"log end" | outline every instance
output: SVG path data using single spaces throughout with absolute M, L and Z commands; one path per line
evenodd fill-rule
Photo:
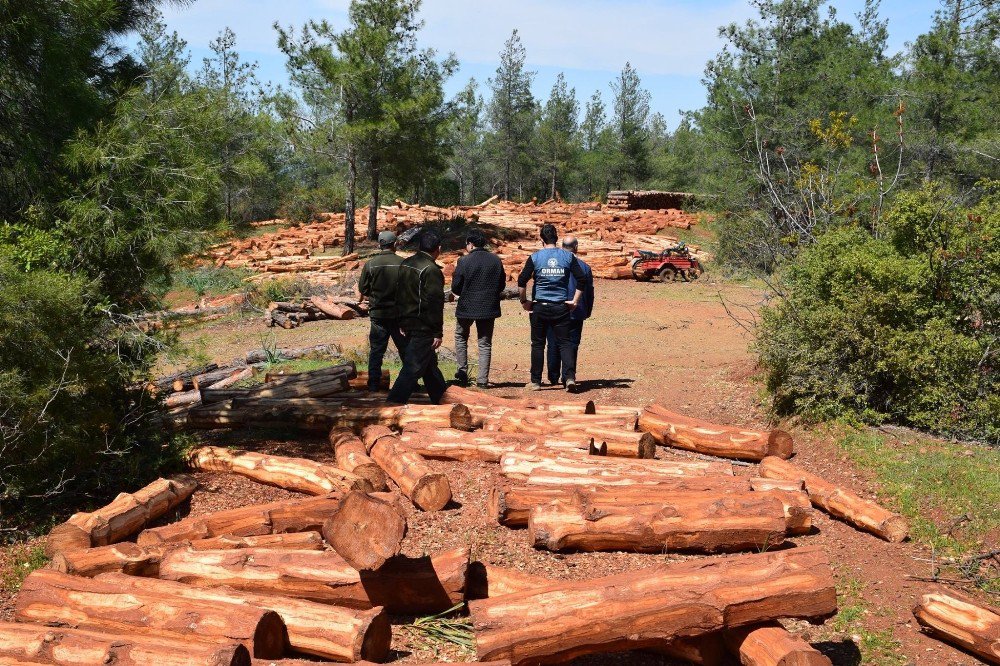
M 414 487 L 411 494 L 411 499 L 415 505 L 424 511 L 438 511 L 444 508 L 453 497 L 447 476 L 441 473 L 431 473 L 423 476 Z
M 787 460 L 794 454 L 794 444 L 792 436 L 786 431 L 776 429 L 771 431 L 768 436 L 767 445 L 767 455 L 774 456 Z
M 86 549 L 92 546 L 90 533 L 68 522 L 56 526 L 51 530 L 46 541 L 45 548 L 46 555 L 52 557 L 61 552 Z
M 381 492 L 386 491 L 388 487 L 386 474 L 377 463 L 365 463 L 355 466 L 351 472 L 353 474 L 369 481 L 372 487 L 372 492 Z
M 285 623 L 277 612 L 269 610 L 263 613 L 254 633 L 253 642 L 253 657 L 263 659 L 277 659 L 283 656 L 289 647 L 289 639 Z
M 597 413 L 596 408 L 594 401 L 590 400 L 586 404 L 584 410 L 584 415 L 593 415 Z
M 900 543 L 907 539 L 909 528 L 906 519 L 897 514 L 893 514 L 882 523 L 880 531 L 883 538 L 892 543 Z
M 367 620 L 367 624 L 358 633 L 358 641 L 354 648 L 354 660 L 365 660 L 380 664 L 386 660 L 390 649 L 392 633 L 389 618 L 382 606 L 378 606 L 371 610 Z
M 362 492 L 351 492 L 342 499 L 335 513 L 324 524 L 322 530 L 324 536 L 336 552 L 358 571 L 372 571 L 381 567 L 389 558 L 398 555 L 407 530 L 406 518 L 397 504 Z
M 396 433 L 386 426 L 380 425 L 372 425 L 365 428 L 362 434 L 362 440 L 365 446 L 366 451 L 370 453 L 372 448 L 379 439 L 386 437 L 395 437 Z
M 474 416 L 467 406 L 462 404 L 457 404 L 452 407 L 449 414 L 450 426 L 454 429 L 470 432 L 476 429 L 476 424 Z
M 656 438 L 651 434 L 647 432 L 642 434 L 638 443 L 637 454 L 640 459 L 651 459 L 655 458 L 657 442 Z

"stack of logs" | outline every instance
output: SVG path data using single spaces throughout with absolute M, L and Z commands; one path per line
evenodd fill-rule
M 277 326 L 287 329 L 295 328 L 307 321 L 326 320 L 349 320 L 361 316 L 367 316 L 368 310 L 366 303 L 359 303 L 356 298 L 346 297 L 320 296 L 313 296 L 301 302 L 274 302 L 270 303 L 265 313 L 265 322 L 269 327 Z
M 610 191 L 607 196 L 607 207 L 615 209 L 625 210 L 658 209 L 682 209 L 690 206 L 699 196 L 690 193 L 657 191 Z
M 793 443 L 786 433 L 720 426 L 682 417 L 655 406 L 643 411 L 627 407 L 507 399 L 456 387 L 449 388 L 443 405 L 387 406 L 375 397 L 343 390 L 317 397 L 339 381 L 330 374 L 275 377 L 252 396 L 214 396 L 195 412 L 225 404 L 227 410 L 200 414 L 197 427 L 231 427 L 264 419 L 288 427 L 326 430 L 331 449 L 323 461 L 203 446 L 189 454 L 193 471 L 234 474 L 304 494 L 298 499 L 179 517 L 178 507 L 197 490 L 191 476 L 161 479 L 92 513 L 76 514 L 49 534 L 50 567 L 30 574 L 16 600 L 15 623 L 0 623 L 0 664 L 248 664 L 305 665 L 287 656 L 342 662 L 382 662 L 391 650 L 390 616 L 436 615 L 466 604 L 479 660 L 506 665 L 556 663 L 592 653 L 647 649 L 700 665 L 722 664 L 733 653 L 747 666 L 830 665 L 828 659 L 777 622 L 788 617 L 820 622 L 837 611 L 835 585 L 829 560 L 817 546 L 772 550 L 787 538 L 812 532 L 812 506 L 890 541 L 905 537 L 906 524 L 896 515 L 789 463 Z M 483 461 L 499 464 L 499 479 L 488 499 L 488 512 L 507 528 L 527 528 L 528 543 L 541 550 L 728 553 L 721 557 L 674 562 L 598 578 L 567 581 L 536 576 L 472 560 L 469 548 L 455 548 L 414 557 L 402 554 L 410 517 L 416 511 L 437 512 L 451 507 L 451 481 L 432 460 Z M 989 609 L 941 595 L 929 595 L 915 612 L 922 625 L 984 656 L 995 655 L 998 617 Z M 737 476 L 727 458 L 760 461 L 760 476 Z M 709 455 L 664 456 L 677 449 Z

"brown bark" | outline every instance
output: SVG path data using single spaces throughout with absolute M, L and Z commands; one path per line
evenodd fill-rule
M 887 510 L 875 503 L 864 499 L 852 492 L 840 487 L 777 457 L 768 457 L 760 464 L 760 473 L 762 477 L 803 481 L 812 504 L 833 516 L 844 520 L 859 528 L 890 542 L 901 542 L 907 537 L 908 527 L 906 520 L 901 516 Z
M 762 477 L 751 477 L 749 479 L 752 490 L 757 491 L 779 490 L 793 492 L 805 492 L 805 484 L 801 480 L 779 479 L 773 479 Z
M 396 406 L 372 403 L 367 401 L 328 399 L 287 399 L 279 400 L 257 399 L 251 400 L 226 396 L 214 403 L 203 395 L 204 405 L 192 409 L 188 415 L 187 425 L 192 428 L 209 429 L 240 427 L 251 424 L 291 427 L 302 430 L 328 432 L 333 428 L 347 428 L 359 433 L 369 425 L 383 425 L 395 428 L 418 425 L 472 431 L 475 427 L 473 417 L 465 405 L 416 405 Z
M 498 462 L 502 454 L 510 452 L 538 452 L 556 456 L 559 452 L 574 453 L 586 453 L 590 451 L 591 440 L 583 437 L 573 440 L 566 440 L 534 435 L 483 431 L 464 432 L 452 429 L 406 428 L 400 436 L 400 440 L 406 448 L 426 458 L 445 460 Z
M 972 653 L 989 663 L 1000 664 L 1000 609 L 987 607 L 971 600 L 960 598 L 950 592 L 925 594 L 918 605 L 913 609 L 913 614 L 923 629 L 937 637 Z
M 371 426 L 364 431 L 363 440 L 370 457 L 376 461 L 406 496 L 410 498 L 416 506 L 425 511 L 437 511 L 443 509 L 451 499 L 451 491 L 447 476 L 432 469 L 423 457 L 407 449 L 400 441 L 396 434 L 383 426 Z
M 711 474 L 703 477 L 699 476 L 661 475 L 642 476 L 626 471 L 602 471 L 590 473 L 582 473 L 578 471 L 549 471 L 546 467 L 532 470 L 523 482 L 530 486 L 547 486 L 568 488 L 575 486 L 589 487 L 596 486 L 623 488 L 633 487 L 637 489 L 641 487 L 688 488 L 696 488 L 702 481 L 710 489 L 725 488 L 726 480 L 735 478 L 719 474 Z M 737 489 L 746 489 L 742 483 Z
M 352 389 L 360 391 L 367 391 L 369 376 L 367 371 L 359 371 L 356 377 L 349 380 L 349 383 Z M 388 391 L 391 383 L 390 370 L 383 370 L 381 376 L 379 383 L 379 391 Z
M 26 578 L 17 596 L 14 616 L 16 620 L 77 629 L 81 628 L 127 635 L 137 634 L 222 642 L 234 640 L 245 646 L 251 655 L 266 658 L 277 658 L 283 655 L 288 639 L 284 623 L 274 611 L 251 607 L 162 598 L 154 593 L 125 589 L 108 582 L 43 569 L 34 572 Z
M 781 430 L 761 431 L 719 425 L 674 413 L 654 404 L 644 409 L 639 419 L 639 428 L 653 435 L 660 444 L 716 456 L 745 460 L 758 461 L 768 456 L 776 456 L 787 459 L 793 454 L 793 441 L 789 434 Z
M 358 373 L 353 363 L 343 363 L 338 365 L 307 372 L 291 374 L 276 378 L 258 387 L 246 390 L 245 397 L 249 399 L 281 399 L 311 397 L 320 398 L 333 395 L 349 389 L 349 379 Z
M 172 393 L 164 399 L 164 405 L 168 408 L 172 408 L 196 404 L 201 401 L 201 396 L 199 390 L 195 389 L 189 391 Z
M 368 456 L 363 442 L 351 430 L 340 428 L 335 428 L 330 431 L 328 438 L 334 450 L 336 463 L 342 469 L 355 475 L 368 480 L 372 485 L 375 491 L 382 491 L 387 488 L 386 475 L 375 461 Z
M 390 558 L 399 554 L 407 529 L 406 517 L 398 502 L 386 500 L 364 493 L 355 491 L 346 495 L 333 515 L 323 526 L 323 535 L 332 548 L 353 567 L 360 571 L 377 570 Z
M 728 463 L 670 460 L 646 460 L 642 459 L 630 460 L 592 456 L 546 456 L 535 453 L 522 453 L 516 452 L 504 454 L 500 461 L 501 473 L 508 478 L 519 480 L 527 479 L 528 475 L 537 470 L 548 472 L 566 473 L 593 478 L 593 483 L 601 483 L 600 479 L 602 475 L 633 477 L 642 480 L 684 476 L 732 475 L 732 466 Z
M 357 317 L 357 312 L 353 309 L 345 305 L 323 298 L 314 296 L 309 299 L 315 308 L 319 310 L 328 317 L 335 320 L 349 320 Z
M 742 666 L 832 666 L 831 660 L 799 637 L 794 636 L 777 623 L 767 625 L 731 630 L 724 632 L 725 643 L 734 655 L 738 656 Z
M 160 568 L 160 578 L 201 586 L 227 585 L 245 591 L 289 597 L 356 608 L 385 607 L 388 612 L 403 614 L 419 614 L 446 611 L 463 600 L 469 554 L 467 548 L 445 551 L 433 557 L 409 558 L 398 556 L 389 560 L 377 571 L 357 571 L 335 552 L 275 551 L 247 549 L 240 551 L 173 551 L 164 558 Z
M 59 628 L 30 624 L 0 623 L 0 656 L 63 666 L 93 666 L 97 664 L 112 664 L 119 666 L 250 666 L 250 656 L 246 648 L 235 641 L 221 643 L 135 634 L 130 631 L 122 633 L 109 633 L 90 630 Z
M 231 473 L 245 476 L 259 482 L 313 495 L 323 495 L 334 491 L 347 492 L 355 490 L 371 493 L 375 489 L 370 481 L 336 467 L 301 458 L 296 458 L 247 452 L 236 453 L 226 448 L 208 446 L 196 449 L 189 455 L 189 464 L 195 470 Z
M 807 547 L 778 552 L 681 562 L 590 580 L 570 582 L 469 603 L 480 659 L 510 658 L 513 664 L 553 663 L 586 654 L 662 646 L 679 637 L 688 637 L 787 617 L 822 619 L 837 611 L 835 585 L 827 556 L 819 548 Z
M 108 545 L 124 540 L 188 498 L 197 486 L 197 482 L 192 476 L 180 475 L 169 479 L 161 478 L 134 493 L 121 493 L 111 503 L 91 513 L 76 513 L 64 523 L 55 527 L 50 533 L 46 545 L 47 553 L 51 556 L 58 552 Z
M 276 612 L 283 620 L 287 629 L 290 647 L 297 652 L 342 662 L 352 662 L 362 659 L 381 661 L 387 656 L 390 645 L 391 631 L 387 615 L 381 607 L 369 609 L 350 609 L 280 596 L 262 595 L 220 587 L 201 588 L 165 580 L 137 578 L 120 574 L 105 574 L 97 578 L 127 588 L 150 592 L 162 597 L 263 608 Z

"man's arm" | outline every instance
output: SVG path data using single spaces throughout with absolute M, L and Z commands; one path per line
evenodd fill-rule
M 522 306 L 526 311 L 531 311 L 532 307 L 531 303 L 527 298 L 527 292 L 526 290 L 527 284 L 533 277 L 535 270 L 532 258 L 529 256 L 518 278 L 519 295 Z
M 583 295 L 583 290 L 587 288 L 591 281 L 588 275 L 574 255 L 570 265 L 570 271 L 576 283 L 576 288 L 573 296 L 571 300 L 567 302 L 571 310 L 576 308 L 579 304 L 580 300 Z
M 425 300 L 427 316 L 427 323 L 434 335 L 435 341 L 435 350 L 439 347 L 443 338 L 443 312 L 445 299 L 444 292 L 444 279 L 442 271 L 435 267 L 430 267 L 422 272 L 421 278 L 424 282 L 423 292 L 425 296 Z
M 363 266 L 355 289 L 359 303 L 368 298 L 371 292 L 371 271 L 367 261 Z
M 452 277 L 451 291 L 455 296 L 460 296 L 464 285 L 464 273 L 463 269 L 464 261 L 463 263 L 464 256 L 457 261 L 456 269 Z

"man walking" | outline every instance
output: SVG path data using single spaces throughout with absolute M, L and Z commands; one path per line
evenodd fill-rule
M 435 261 L 440 254 L 441 238 L 435 231 L 424 231 L 418 242 L 418 252 L 401 262 L 397 286 L 397 299 L 400 327 L 408 339 L 403 359 L 403 366 L 387 398 L 390 403 L 407 404 L 416 386 L 421 378 L 433 404 L 438 404 L 446 388 L 446 383 L 439 368 L 436 350 L 440 347 L 443 338 L 444 278 L 442 271 Z
M 458 260 L 456 269 L 452 279 L 452 292 L 459 297 L 456 313 L 457 323 L 455 334 L 455 348 L 458 367 L 455 377 L 456 382 L 463 386 L 468 385 L 468 342 L 473 324 L 475 323 L 478 347 L 478 370 L 476 384 L 480 389 L 488 387 L 495 319 L 501 316 L 500 304 L 502 293 L 506 285 L 506 276 L 501 260 L 494 254 L 485 249 L 487 239 L 481 231 L 473 230 L 467 236 L 466 250 L 468 254 Z
M 367 300 L 369 304 L 370 327 L 369 338 L 370 347 L 368 365 L 368 391 L 373 392 L 379 391 L 381 380 L 383 358 L 391 338 L 402 360 L 408 340 L 400 333 L 396 296 L 396 287 L 402 258 L 395 253 L 396 235 L 391 231 L 382 231 L 378 236 L 380 252 L 368 260 L 362 268 L 357 288 L 360 301 Z
M 543 248 L 530 256 L 518 278 L 522 307 L 531 314 L 531 380 L 528 386 L 529 390 L 539 390 L 541 386 L 545 344 L 549 330 L 553 331 L 561 358 L 561 366 L 567 392 L 576 392 L 575 364 L 569 341 L 570 313 L 578 306 L 584 290 L 588 287 L 589 279 L 574 254 L 557 246 L 558 232 L 552 224 L 544 224 L 541 229 Z M 531 279 L 534 283 L 532 300 L 527 299 L 526 285 Z M 576 278 L 576 289 L 570 292 L 570 276 Z
M 571 312 L 569 328 L 569 342 L 571 350 L 574 368 L 578 367 L 578 353 L 581 342 L 584 321 L 591 316 L 594 303 L 594 288 L 592 271 L 588 264 L 577 256 L 578 250 L 578 239 L 573 236 L 565 236 L 562 241 L 562 247 L 574 255 L 587 277 L 587 286 L 582 290 L 583 294 L 578 307 Z M 548 377 L 551 384 L 566 383 L 566 376 L 561 371 L 562 367 L 560 354 L 555 336 L 554 329 L 550 329 L 547 336 L 547 355 Z M 571 273 L 569 283 L 569 293 L 575 292 L 577 283 L 575 278 Z

